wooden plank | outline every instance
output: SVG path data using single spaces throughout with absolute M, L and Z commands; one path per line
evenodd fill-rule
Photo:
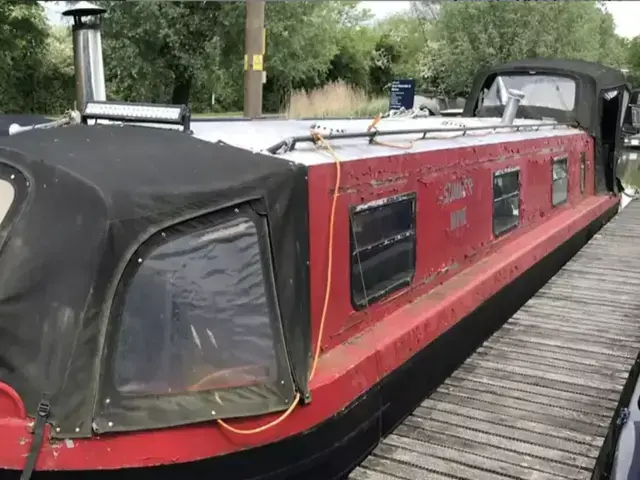
M 525 479 L 586 479 L 590 477 L 629 372 L 640 350 L 640 297 L 637 293 L 640 288 L 640 241 L 640 202 L 631 202 L 497 332 L 490 338 L 419 407 L 348 477 L 354 480 L 471 479 L 476 480 Z

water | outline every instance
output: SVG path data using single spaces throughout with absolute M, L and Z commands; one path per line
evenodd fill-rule
M 636 189 L 640 189 L 640 149 L 625 149 L 619 162 L 617 174 L 626 188 Z
M 640 193 L 640 149 L 625 149 L 619 161 L 618 166 L 617 175 L 620 179 L 627 195 L 622 195 L 621 202 L 621 207 L 624 208 L 631 200 L 630 196 L 639 195 Z

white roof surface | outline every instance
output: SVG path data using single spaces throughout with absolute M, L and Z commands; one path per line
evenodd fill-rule
M 379 141 L 400 145 L 407 145 L 413 140 L 417 140 L 410 149 L 403 149 L 371 144 L 368 138 L 332 139 L 332 134 L 365 132 L 373 120 L 364 119 L 324 120 L 289 120 L 275 119 L 253 120 L 227 120 L 193 121 L 191 125 L 195 137 L 212 142 L 222 141 L 232 145 L 254 151 L 262 151 L 280 142 L 291 138 L 310 135 L 312 126 L 325 138 L 343 161 L 420 152 L 449 149 L 578 134 L 582 133 L 580 129 L 558 125 L 541 127 L 539 121 L 516 119 L 512 128 L 492 129 L 500 123 L 500 118 L 471 118 L 434 116 L 425 118 L 410 118 L 406 117 L 383 119 L 375 126 L 379 132 L 390 132 L 404 130 L 430 130 L 424 140 L 421 133 L 405 133 L 379 136 Z M 277 156 L 306 165 L 313 165 L 334 162 L 325 150 L 317 148 L 310 142 L 298 142 L 292 152 L 278 152 Z M 464 132 L 464 128 L 476 128 L 484 126 L 489 128 Z M 458 129 L 453 132 L 441 131 L 450 129 Z M 552 121 L 544 121 L 549 125 Z

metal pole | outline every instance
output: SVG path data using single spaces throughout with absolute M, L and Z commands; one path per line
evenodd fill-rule
M 265 0 L 246 0 L 245 23 L 244 91 L 244 116 L 251 118 L 261 117 L 262 113 L 263 81 L 263 61 L 265 49 L 264 40 Z

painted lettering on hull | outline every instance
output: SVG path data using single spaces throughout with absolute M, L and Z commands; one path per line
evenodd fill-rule
M 451 212 L 450 217 L 450 230 L 453 231 L 467 225 L 467 216 L 466 207 L 462 208 Z
M 443 195 L 440 199 L 441 203 L 445 205 L 472 195 L 473 191 L 473 178 L 466 177 L 446 184 L 445 183 Z

